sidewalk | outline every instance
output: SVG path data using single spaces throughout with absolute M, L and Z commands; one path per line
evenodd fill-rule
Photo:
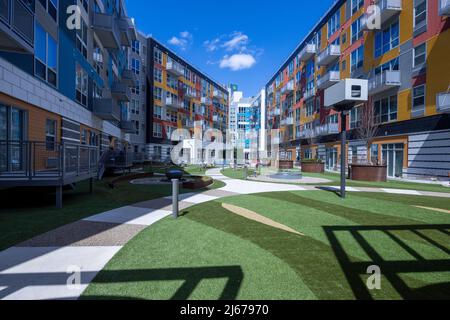
M 113 256 L 129 241 L 144 229 L 171 214 L 171 197 L 149 200 L 95 215 L 59 228 L 24 242 L 0 253 L 0 299 L 77 299 Z M 220 169 L 208 170 L 207 175 L 226 183 L 225 187 L 200 193 L 180 194 L 180 211 L 194 205 L 229 196 L 266 192 L 320 190 L 313 186 L 303 186 L 238 180 L 225 177 L 220 173 Z M 389 192 L 387 193 L 445 197 L 450 198 L 450 194 L 405 190 L 350 187 L 346 189 L 351 192 Z M 67 287 L 67 280 L 71 274 L 67 271 L 80 270 L 81 286 Z M 338 187 L 320 187 L 323 189 L 335 191 Z

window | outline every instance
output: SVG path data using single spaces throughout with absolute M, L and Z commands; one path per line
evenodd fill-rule
M 141 74 L 140 73 L 140 60 L 136 59 L 133 58 L 132 60 L 132 64 L 131 68 L 134 74 L 135 73 L 137 75 Z
M 43 29 L 40 24 L 36 23 L 35 30 L 35 75 L 45 81 L 56 87 L 57 83 L 57 45 L 55 40 L 47 33 Z
M 132 94 L 139 95 L 140 95 L 140 83 L 139 81 L 135 82 L 137 83 L 137 85 L 130 88 Z
M 399 69 L 399 58 L 395 58 L 395 59 L 389 61 L 382 65 L 375 68 L 375 74 L 377 75 L 387 70 L 394 71 L 400 70 Z
M 340 25 L 340 10 L 338 10 L 335 14 L 334 13 L 328 22 L 328 38 L 332 35 L 339 29 Z
M 86 12 L 88 12 L 89 0 L 79 0 Z
M 162 89 L 158 87 L 154 87 L 154 99 L 162 101 Z
M 94 66 L 94 67 L 99 75 L 100 74 L 103 69 L 103 55 L 102 50 L 96 41 L 94 40 L 93 56 Z
M 327 123 L 330 124 L 337 124 L 338 122 L 338 114 L 332 114 L 334 115 L 329 115 L 327 118 Z
M 293 74 L 294 70 L 294 61 L 292 61 L 289 63 L 288 70 L 288 75 L 289 77 Z
M 377 123 L 384 123 L 397 120 L 397 97 L 396 95 L 394 96 L 388 97 L 374 102 L 374 107 L 375 117 L 374 122 Z
M 361 27 L 361 23 L 362 17 L 358 19 L 351 25 L 351 43 L 353 43 L 360 39 L 362 37 L 363 33 L 363 31 Z
M 351 71 L 353 71 L 357 69 L 362 67 L 364 62 L 364 46 L 360 46 L 359 48 L 354 50 L 351 54 Z
M 57 21 L 58 11 L 58 0 L 39 0 L 39 1 L 44 8 L 55 21 Z
M 362 6 L 363 8 L 364 2 L 364 0 L 351 0 L 352 8 L 352 15 L 356 13 Z
M 87 143 L 87 141 L 88 133 L 86 129 L 82 129 L 81 134 L 80 141 L 81 139 L 81 144 L 86 145 Z
M 161 70 L 158 68 L 154 68 L 154 81 L 161 83 L 162 83 L 162 70 Z
M 350 129 L 354 129 L 360 127 L 361 123 L 361 112 L 360 107 L 356 107 L 352 109 L 350 113 Z
M 154 62 L 160 65 L 162 65 L 162 52 L 158 49 L 155 48 L 154 51 Z
M 313 115 L 315 111 L 315 103 L 313 99 L 306 101 L 306 116 L 309 117 Z
M 138 40 L 134 40 L 132 43 L 132 52 L 139 54 L 140 54 L 140 42 Z
M 412 112 L 412 116 L 420 116 L 424 115 L 425 107 L 425 85 L 420 85 L 413 88 L 413 93 Z
M 47 119 L 46 122 L 46 150 L 49 151 L 53 151 L 55 150 L 56 136 L 56 122 L 55 120 Z
M 162 108 L 159 106 L 154 106 L 154 118 L 162 119 Z
M 427 2 L 426 0 L 424 1 L 416 1 L 421 3 L 416 4 L 414 8 L 414 28 L 416 29 L 426 25 L 427 17 Z
M 76 101 L 83 105 L 83 106 L 87 106 L 88 84 L 88 75 L 86 71 L 77 63 L 76 66 Z
M 157 123 L 153 123 L 153 137 L 160 138 L 162 138 L 162 128 L 161 124 Z
M 426 61 L 426 43 L 424 43 L 414 48 L 414 54 L 413 67 L 417 67 L 425 63 Z
M 160 146 L 154 146 L 153 149 L 154 158 L 157 159 L 161 159 L 162 153 L 162 147 Z
M 76 46 L 78 50 L 82 55 L 85 58 L 87 58 L 87 28 L 88 28 L 84 21 L 84 20 L 81 19 L 81 28 L 76 30 Z
M 382 31 L 378 32 L 375 36 L 375 56 L 376 58 L 382 55 L 395 48 L 399 46 L 399 22 L 397 21 L 392 23 L 389 27 Z

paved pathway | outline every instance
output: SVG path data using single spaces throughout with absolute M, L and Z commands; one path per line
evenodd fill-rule
M 166 197 L 142 202 L 105 212 L 59 228 L 24 242 L 0 253 L 0 299 L 77 299 L 87 287 L 96 275 L 119 250 L 130 240 L 144 229 L 171 214 L 171 197 Z M 226 183 L 225 187 L 200 193 L 180 194 L 180 211 L 193 205 L 233 195 L 280 191 L 318 190 L 313 186 L 300 186 L 285 184 L 267 183 L 230 179 L 220 174 L 220 169 L 211 169 L 206 174 L 217 180 L 221 180 Z M 355 188 L 346 189 L 352 192 L 364 191 L 437 196 L 450 198 L 450 194 L 389 189 Z M 68 280 L 77 279 L 77 274 L 73 271 L 80 271 L 80 286 L 67 286 Z M 336 187 L 325 187 L 326 189 L 337 190 Z

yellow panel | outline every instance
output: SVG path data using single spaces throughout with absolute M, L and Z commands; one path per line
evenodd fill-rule
M 408 89 L 398 93 L 398 121 L 409 120 L 411 117 L 411 110 L 412 104 L 411 91 L 412 90 Z

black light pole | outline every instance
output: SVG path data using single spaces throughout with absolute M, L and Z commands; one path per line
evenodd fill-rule
M 341 183 L 340 192 L 341 198 L 345 199 L 346 195 L 346 160 L 347 156 L 346 149 L 346 123 L 348 111 L 346 110 L 341 112 Z

